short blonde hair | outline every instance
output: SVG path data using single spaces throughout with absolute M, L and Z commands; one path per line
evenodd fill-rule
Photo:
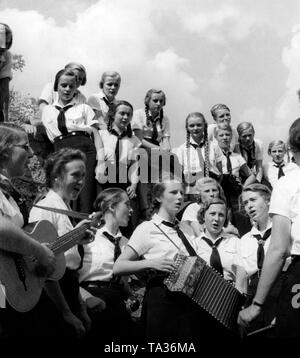
M 216 119 L 216 112 L 223 109 L 228 110 L 230 113 L 230 109 L 224 104 L 215 104 L 211 109 L 210 111 L 212 116 L 213 116 L 214 119 Z
M 271 155 L 271 151 L 274 146 L 276 146 L 280 145 L 284 147 L 285 152 L 287 152 L 287 147 L 285 142 L 281 140 L 274 140 L 270 142 L 268 148 L 268 154 Z

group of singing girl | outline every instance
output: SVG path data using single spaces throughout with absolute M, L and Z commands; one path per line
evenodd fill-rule
M 298 295 L 299 219 L 299 183 L 300 123 L 297 119 L 290 129 L 289 148 L 293 156 L 293 162 L 287 162 L 287 145 L 282 141 L 272 141 L 267 150 L 273 161 L 264 166 L 262 142 L 256 139 L 253 124 L 246 122 L 240 123 L 235 130 L 231 125 L 230 109 L 224 104 L 213 105 L 211 112 L 215 123 L 209 125 L 201 112 L 190 113 L 185 120 L 186 141 L 176 149 L 170 149 L 170 123 L 163 110 L 166 103 L 166 95 L 162 90 L 150 89 L 144 99 L 145 108 L 136 110 L 128 101 L 115 99 L 121 84 L 121 76 L 115 71 L 104 72 L 100 81 L 100 91 L 86 99 L 79 89 L 87 80 L 85 67 L 77 63 L 70 63 L 57 73 L 53 82 L 46 85 L 39 100 L 41 117 L 22 127 L 5 122 L 0 125 L 0 247 L 2 251 L 35 257 L 47 278 L 55 270 L 56 257 L 47 246 L 32 239 L 22 228 L 28 223 L 43 220 L 50 221 L 60 236 L 77 232 L 85 224 L 88 228 L 77 244 L 65 251 L 66 271 L 60 280 L 47 279 L 39 303 L 29 312 L 19 313 L 3 298 L 1 302 L 0 319 L 0 333 L 2 338 L 59 338 L 101 340 L 193 341 L 213 337 L 232 337 L 230 333 L 198 305 L 182 293 L 168 291 L 163 280 L 176 269 L 174 259 L 178 253 L 188 256 L 200 256 L 226 280 L 236 287 L 245 297 L 245 309 L 239 314 L 238 323 L 249 332 L 268 326 L 276 327 L 266 331 L 265 336 L 300 337 L 300 320 Z M 28 138 L 40 132 L 53 148 L 45 161 L 46 191 L 40 194 L 29 213 L 24 200 L 13 184 L 13 178 L 23 176 L 28 159 L 33 155 Z M 145 288 L 140 321 L 133 320 L 126 305 L 131 294 L 129 281 L 133 278 L 144 282 Z M 172 159 L 173 166 L 166 168 L 158 158 L 157 153 L 163 158 Z

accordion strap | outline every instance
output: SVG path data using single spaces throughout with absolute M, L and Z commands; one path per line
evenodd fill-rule
M 190 244 L 187 239 L 185 240 L 184 240 L 179 236 L 186 249 L 189 254 L 189 256 L 197 256 L 196 252 L 195 251 Z M 178 250 L 180 252 L 181 250 L 179 246 L 161 229 L 155 222 L 154 224 L 168 239 Z M 188 242 L 186 243 L 185 241 L 186 241 Z

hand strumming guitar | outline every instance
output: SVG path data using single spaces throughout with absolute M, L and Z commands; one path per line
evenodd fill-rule
M 38 261 L 38 264 L 36 268 L 36 273 L 41 276 L 49 276 L 54 272 L 56 265 L 56 259 L 54 254 L 53 251 L 48 248 L 46 244 L 41 244 L 39 249 L 36 254 L 36 257 Z

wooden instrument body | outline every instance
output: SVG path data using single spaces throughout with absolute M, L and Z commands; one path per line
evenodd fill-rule
M 0 281 L 5 288 L 6 299 L 13 308 L 20 312 L 26 312 L 32 309 L 38 302 L 46 280 L 59 280 L 63 275 L 65 271 L 65 260 L 64 253 L 60 253 L 56 254 L 56 269 L 50 277 L 42 276 L 37 275 L 36 270 L 39 264 L 37 258 L 30 256 L 24 256 L 1 250 L 0 251 Z M 25 228 L 25 230 L 29 236 L 41 243 L 45 243 L 50 244 L 54 242 L 58 239 L 57 231 L 49 221 L 43 220 L 34 224 L 32 230 L 29 232 L 30 228 Z M 24 277 L 24 284 L 20 278 L 20 270 L 23 271 Z

